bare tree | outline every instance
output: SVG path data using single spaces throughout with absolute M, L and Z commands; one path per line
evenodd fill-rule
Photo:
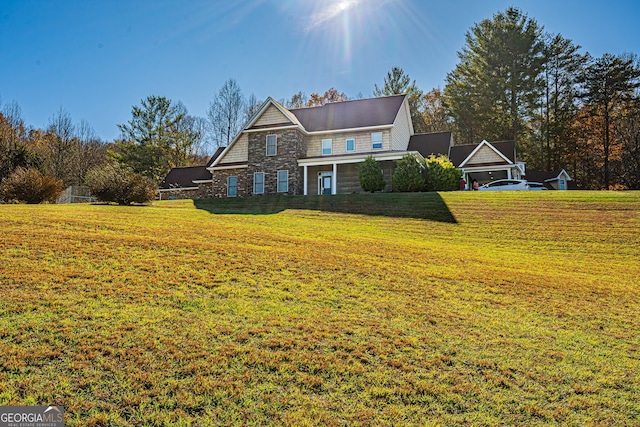
M 212 101 L 211 101 L 207 116 L 215 148 L 222 146 L 227 146 L 241 129 L 244 118 L 242 114 L 245 105 L 245 101 L 241 90 L 235 79 L 229 79 L 224 84 Z
M 244 123 L 246 124 L 253 116 L 258 110 L 262 104 L 262 101 L 260 101 L 256 98 L 255 94 L 252 93 L 247 100 L 245 105 L 244 114 Z

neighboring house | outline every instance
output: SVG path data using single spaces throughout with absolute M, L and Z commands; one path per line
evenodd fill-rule
M 549 172 L 545 172 L 533 170 L 529 170 L 526 175 L 526 179 L 529 181 L 542 183 L 549 189 L 561 190 L 576 189 L 576 188 L 569 174 L 563 169 L 559 171 Z
M 514 141 L 491 142 L 483 141 L 478 144 L 455 145 L 450 131 L 430 134 L 413 135 L 409 143 L 409 149 L 418 151 L 425 158 L 431 155 L 446 155 L 456 167 L 462 170 L 467 186 L 475 179 L 481 184 L 500 179 L 522 179 L 525 174 L 525 163 L 517 160 Z
M 357 165 L 372 155 L 381 165 L 387 185 L 384 191 L 392 191 L 391 180 L 396 161 L 409 154 L 422 158 L 419 152 L 408 150 L 408 143 L 414 133 L 407 99 L 405 95 L 392 96 L 332 103 L 316 107 L 289 110 L 272 98 L 268 98 L 244 128 L 224 151 L 208 168 L 212 175 L 212 196 L 217 197 L 228 197 L 269 194 L 309 195 L 314 194 L 338 194 L 362 192 L 360 185 Z
M 193 199 L 210 197 L 212 178 L 208 168 L 223 151 L 225 147 L 220 147 L 216 152 L 209 160 L 205 166 L 180 167 L 171 169 L 158 188 L 159 196 L 159 200 L 168 199 Z

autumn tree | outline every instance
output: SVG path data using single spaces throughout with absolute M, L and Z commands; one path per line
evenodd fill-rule
M 455 126 L 453 122 L 450 114 L 444 103 L 444 97 L 442 92 L 439 88 L 435 88 L 430 91 L 423 94 L 421 100 L 422 107 L 421 110 L 422 121 L 424 122 L 424 127 L 423 131 L 426 133 L 452 131 Z
M 407 95 L 409 105 L 414 129 L 415 133 L 422 133 L 427 131 L 421 112 L 421 104 L 422 92 L 417 86 L 415 80 L 411 81 L 410 77 L 406 74 L 402 68 L 398 67 L 392 67 L 385 77 L 383 86 L 379 87 L 375 83 L 373 94 L 376 97 L 396 95 Z
M 589 64 L 585 69 L 579 80 L 582 85 L 582 97 L 593 115 L 601 118 L 601 124 L 598 130 L 602 142 L 603 170 L 603 188 L 608 189 L 611 183 L 610 159 L 612 147 L 616 142 L 612 137 L 616 112 L 632 99 L 634 92 L 640 85 L 640 69 L 634 62 L 634 57 L 629 55 L 622 55 L 618 56 L 607 53 L 598 59 L 589 58 Z
M 286 107 L 289 109 L 304 108 L 306 105 L 309 99 L 308 98 L 304 92 L 300 91 L 292 96 L 288 102 L 286 103 Z
M 349 99 L 347 95 L 339 91 L 332 87 L 326 91 L 322 96 L 317 93 L 312 93 L 309 98 L 306 104 L 306 107 L 312 107 L 321 106 L 329 103 L 346 101 Z

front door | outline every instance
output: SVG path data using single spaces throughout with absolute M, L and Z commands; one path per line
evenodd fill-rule
M 320 172 L 318 182 L 318 194 L 322 194 L 331 195 L 332 193 L 332 172 Z

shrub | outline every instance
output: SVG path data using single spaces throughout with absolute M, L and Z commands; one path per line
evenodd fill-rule
M 385 188 L 386 182 L 384 181 L 383 172 L 378 163 L 371 155 L 365 161 L 359 164 L 358 168 L 360 184 L 363 191 L 373 193 L 373 192 L 382 190 Z
M 438 156 L 430 155 L 425 161 L 425 181 L 427 191 L 451 191 L 459 189 L 459 184 L 462 173 L 459 169 L 456 169 L 452 162 L 444 155 Z
M 63 189 L 62 181 L 50 176 L 42 174 L 38 169 L 18 167 L 4 180 L 0 186 L 0 197 L 7 201 L 16 201 L 34 204 L 45 202 L 53 202 L 61 193 Z
M 129 168 L 116 163 L 108 163 L 104 165 L 90 170 L 87 175 L 86 180 L 86 184 L 90 187 L 92 195 L 102 202 L 115 202 L 121 205 L 128 205 L 134 203 L 146 203 L 154 199 L 156 194 L 155 185 L 150 179 L 135 173 Z
M 424 167 L 413 155 L 405 155 L 404 157 L 396 162 L 396 167 L 392 177 L 394 189 L 395 189 L 401 192 L 413 192 L 422 191 L 425 186 L 425 180 L 423 174 Z

